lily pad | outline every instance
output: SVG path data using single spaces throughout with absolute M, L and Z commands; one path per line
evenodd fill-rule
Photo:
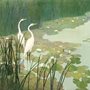
M 75 79 L 74 78 L 73 83 L 75 83 L 77 87 L 81 90 L 86 90 L 87 85 L 88 84 L 83 81 L 77 80 L 79 79 Z M 78 89 L 77 88 L 77 90 L 78 90 Z
M 72 64 L 80 64 L 81 62 L 79 57 L 72 55 L 72 57 L 70 59 Z
M 69 69 L 70 72 L 77 71 L 78 67 L 74 65 L 71 65 Z

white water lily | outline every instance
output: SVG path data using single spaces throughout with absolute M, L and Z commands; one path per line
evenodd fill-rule
M 68 52 L 70 55 L 71 51 L 71 50 L 69 50 Z
M 83 21 L 85 21 L 84 17 L 82 20 Z
M 49 69 L 49 65 L 42 63 L 41 64 L 40 63 L 38 67 L 40 68 L 45 67 Z
M 71 52 L 71 50 L 66 49 L 63 51 L 70 54 Z
M 60 53 L 60 51 L 57 51 L 57 53 Z
M 7 40 L 9 40 L 9 37 L 4 38 Z
M 45 27 L 49 29 L 50 27 L 49 26 Z
M 52 61 L 56 62 L 56 58 L 53 56 L 51 56 L 48 61 L 47 64 L 50 64 Z
M 61 48 L 63 48 L 63 46 L 61 45 L 58 46 Z
M 0 64 L 3 64 L 1 61 Z
M 36 49 L 37 52 L 41 52 L 43 50 L 39 48 Z
M 71 22 L 76 22 L 73 20 L 71 20 Z
M 54 30 L 54 32 L 58 32 L 58 30 Z
M 61 57 L 63 57 L 63 54 L 58 55 Z
M 51 56 L 50 59 L 54 59 L 54 56 Z

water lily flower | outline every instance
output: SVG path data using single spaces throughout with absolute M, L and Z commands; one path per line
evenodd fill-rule
M 58 30 L 54 30 L 54 32 L 58 32 Z
M 70 54 L 71 52 L 71 50 L 64 49 L 66 50 L 63 51 Z
M 49 65 L 43 63 L 39 64 L 40 69 L 42 67 L 50 68 L 49 67 Z
M 73 20 L 71 20 L 71 22 L 76 22 Z
M 9 40 L 9 37 L 4 38 L 7 40 Z
M 57 51 L 57 53 L 60 53 L 60 51 Z
M 63 54 L 58 55 L 61 57 L 63 57 Z
M 63 46 L 61 45 L 58 46 L 61 48 L 63 48 Z
M 39 49 L 36 49 L 37 52 L 41 52 L 42 50 L 38 48 Z
M 56 58 L 53 56 L 51 56 L 48 61 L 47 64 L 51 63 L 52 61 L 56 62 Z
M 85 19 L 82 19 L 82 21 L 85 21 Z
M 45 27 L 49 29 L 50 27 L 49 26 Z

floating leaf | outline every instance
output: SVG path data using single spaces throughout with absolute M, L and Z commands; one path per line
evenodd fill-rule
M 75 79 L 74 78 L 73 83 L 77 84 L 75 85 L 81 89 L 79 90 L 86 90 L 87 85 L 88 84 L 83 81 L 84 80 L 81 81 L 77 80 L 79 79 Z
M 80 88 L 75 89 L 78 90 L 89 90 L 86 88 L 82 88 L 84 89 Z
M 82 73 L 86 73 L 85 72 L 87 68 L 86 66 L 78 66 L 78 72 Z
M 77 71 L 78 68 L 74 65 L 71 65 L 69 69 L 70 72 Z
M 71 55 L 73 56 L 69 59 L 71 59 L 71 63 L 74 64 L 80 64 L 81 62 L 79 57 L 77 56 Z
M 82 80 L 83 81 L 86 83 L 90 83 L 90 78 L 87 77 L 83 77 Z
M 86 70 L 85 72 L 89 77 L 90 75 L 90 70 Z
M 78 87 L 80 82 L 79 83 L 79 79 L 73 79 L 73 83 Z
M 73 77 L 76 79 L 79 79 L 84 76 L 84 74 L 77 72 L 75 73 L 73 73 Z
M 56 71 L 62 71 L 63 67 L 59 64 L 55 64 L 56 68 Z

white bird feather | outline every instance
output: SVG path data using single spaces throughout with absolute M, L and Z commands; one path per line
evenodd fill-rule
M 31 36 L 26 42 L 26 44 L 24 50 L 24 54 L 25 56 L 27 52 L 31 52 L 34 45 L 34 36 L 31 30 L 30 29 L 31 26 L 36 25 L 33 23 L 28 26 L 28 30 L 31 35 Z
M 21 45 L 23 45 L 24 48 L 25 45 L 25 39 L 23 33 L 22 34 L 20 26 L 21 22 L 22 22 L 27 19 L 21 19 L 18 24 L 18 35 L 17 33 L 18 39 Z

